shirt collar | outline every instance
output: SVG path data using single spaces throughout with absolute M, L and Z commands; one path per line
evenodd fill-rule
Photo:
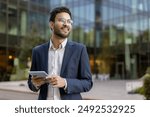
M 67 43 L 67 39 L 68 41 L 67 37 L 59 46 L 59 49 L 64 48 L 65 48 L 65 47 Z M 54 49 L 54 46 L 51 39 L 50 40 L 50 44 L 49 49 L 53 49 L 52 48 Z

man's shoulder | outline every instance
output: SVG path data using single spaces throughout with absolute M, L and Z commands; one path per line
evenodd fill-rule
M 73 41 L 68 41 L 68 43 L 74 46 L 81 47 L 82 48 L 86 46 L 82 43 L 77 42 Z

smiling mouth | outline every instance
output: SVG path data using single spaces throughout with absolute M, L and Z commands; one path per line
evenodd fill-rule
M 67 28 L 62 28 L 63 32 L 67 33 L 68 31 L 69 33 L 69 29 Z

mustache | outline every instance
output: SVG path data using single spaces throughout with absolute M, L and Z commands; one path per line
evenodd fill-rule
M 61 29 L 66 28 L 69 30 L 71 28 L 69 26 L 65 25 L 64 24 L 61 28 Z
M 65 24 L 61 27 L 64 28 L 71 28 L 67 25 Z

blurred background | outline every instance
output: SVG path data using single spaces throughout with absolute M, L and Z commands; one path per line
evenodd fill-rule
M 122 80 L 127 79 L 137 79 L 144 75 L 146 70 L 150 64 L 150 1 L 148 0 L 0 0 L 0 81 L 7 81 L 26 80 L 28 76 L 28 70 L 30 69 L 32 48 L 37 45 L 44 42 L 48 41 L 50 38 L 50 31 L 48 22 L 50 10 L 57 6 L 61 6 L 61 5 L 69 7 L 72 13 L 73 17 L 73 30 L 71 34 L 69 39 L 75 41 L 83 43 L 87 46 L 87 50 L 89 55 L 91 68 L 94 78 L 111 79 L 118 79 Z

